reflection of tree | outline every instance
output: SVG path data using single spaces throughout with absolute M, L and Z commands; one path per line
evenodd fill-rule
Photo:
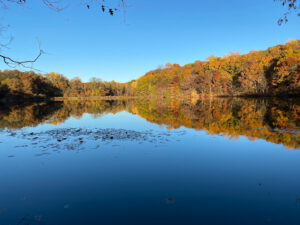
M 300 105 L 297 101 L 291 100 L 281 101 L 261 99 L 234 99 L 222 98 L 209 101 L 200 101 L 195 105 L 183 103 L 177 104 L 177 108 L 173 108 L 174 104 L 170 108 L 171 104 L 160 102 L 159 104 L 148 101 L 137 101 L 136 106 L 136 113 L 143 118 L 150 122 L 163 125 L 170 129 L 173 128 L 175 129 L 181 126 L 198 130 L 206 130 L 208 134 L 212 135 L 219 134 L 233 138 L 237 138 L 241 135 L 248 137 L 249 140 L 264 139 L 273 143 L 283 144 L 288 148 L 300 148 L 300 134 L 299 130 L 300 124 Z
M 72 101 L 45 103 L 33 103 L 22 106 L 0 107 L 0 128 L 19 128 L 27 126 L 34 126 L 46 122 L 55 125 L 63 122 L 70 117 L 80 118 L 85 113 L 91 114 L 95 117 L 99 117 L 104 114 L 110 113 L 114 114 L 125 110 L 131 113 L 136 114 L 150 122 L 165 126 L 169 129 L 176 129 L 182 126 L 198 130 L 204 130 L 210 135 L 219 134 L 231 138 L 236 139 L 240 136 L 246 136 L 249 140 L 262 139 L 274 143 L 282 144 L 288 148 L 300 148 L 300 108 L 299 99 L 290 99 L 285 101 L 273 99 L 244 99 L 218 98 L 205 101 L 199 101 L 195 104 L 172 100 L 173 101 L 153 100 L 111 101 Z
M 6 128 L 11 129 L 20 128 L 28 126 L 36 126 L 42 123 L 46 122 L 62 107 L 62 103 L 58 102 L 50 102 L 46 103 L 44 102 L 42 103 L 28 103 L 21 105 L 11 105 L 9 106 L 0 104 L 0 128 Z
M 106 113 L 117 113 L 126 110 L 127 105 L 125 101 L 67 101 L 63 102 L 34 103 L 27 103 L 23 105 L 0 105 L 0 128 L 10 128 L 8 129 L 20 128 L 28 126 L 35 126 L 41 123 L 46 122 L 55 125 L 62 123 L 70 117 L 81 118 L 82 114 L 87 113 L 95 115 L 96 117 Z

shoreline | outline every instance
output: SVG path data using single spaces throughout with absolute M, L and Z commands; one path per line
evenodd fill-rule
M 0 105 L 3 104 L 14 104 L 23 103 L 36 102 L 71 101 L 84 101 L 82 100 L 91 101 L 107 101 L 130 100 L 146 100 L 157 99 L 164 100 L 168 99 L 166 97 L 132 96 L 94 96 L 92 97 L 64 97 L 42 98 L 27 98 L 29 97 L 24 98 L 8 97 L 0 98 Z M 286 95 L 272 96 L 268 95 L 264 96 L 260 95 L 242 95 L 240 96 L 237 95 L 233 96 L 201 96 L 196 100 L 199 101 L 203 101 L 212 99 L 223 98 L 228 98 L 235 99 L 233 98 L 250 99 L 295 99 L 300 98 L 300 96 L 298 95 Z M 189 95 L 185 97 L 179 97 L 175 98 L 176 100 L 181 101 L 189 101 L 192 99 Z

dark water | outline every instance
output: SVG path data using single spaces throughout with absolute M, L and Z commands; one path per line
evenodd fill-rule
M 31 103 L 20 105 L 0 105 L 0 225 L 37 224 L 53 225 L 68 224 L 72 225 L 115 224 L 226 224 L 248 225 L 259 224 L 300 224 L 300 141 L 300 99 L 217 99 L 208 101 L 185 103 L 173 101 L 79 101 L 43 103 Z

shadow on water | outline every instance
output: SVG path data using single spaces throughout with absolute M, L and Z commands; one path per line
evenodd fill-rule
M 165 101 L 161 100 L 156 100 L 100 101 L 72 101 L 40 103 L 30 103 L 11 106 L 1 105 L 0 110 L 0 128 L 15 129 L 30 126 L 36 126 L 42 123 L 47 123 L 55 125 L 62 123 L 72 116 L 79 120 L 84 113 L 88 113 L 92 115 L 96 118 L 109 112 L 114 114 L 125 111 L 135 114 L 149 122 L 166 126 L 167 129 L 176 129 L 182 126 L 196 130 L 204 130 L 210 135 L 214 135 L 218 134 L 231 139 L 237 139 L 241 136 L 245 136 L 250 140 L 262 139 L 273 143 L 282 144 L 287 148 L 300 148 L 300 103 L 299 99 L 276 99 L 258 98 L 254 99 L 232 98 L 218 98 L 204 101 L 200 101 L 192 103 L 183 102 L 172 100 Z

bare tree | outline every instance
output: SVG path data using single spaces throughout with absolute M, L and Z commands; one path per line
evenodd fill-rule
M 100 12 L 107 13 L 112 16 L 122 8 L 125 16 L 126 11 L 126 7 L 125 0 L 68 0 L 51 0 L 39 0 L 47 7 L 54 11 L 59 12 L 66 8 L 69 4 L 80 3 L 89 10 L 89 9 L 94 8 L 98 8 Z M 7 56 L 1 54 L 1 50 L 6 48 L 12 39 L 11 39 L 6 43 L 0 43 L 0 59 L 2 59 L 5 64 L 12 67 L 21 66 L 27 68 L 32 68 L 28 66 L 28 65 L 33 63 L 37 61 L 41 56 L 44 53 L 43 50 L 39 49 L 39 52 L 35 58 L 31 60 L 19 61 Z M 300 5 L 299 0 L 273 0 L 282 4 L 282 6 L 287 8 L 287 10 L 284 14 L 278 21 L 278 26 L 288 22 L 288 17 L 290 14 L 295 12 L 300 17 Z M 24 5 L 31 1 L 27 0 L 0 0 L 0 6 L 4 9 L 8 9 L 12 4 Z M 0 27 L 0 38 L 3 31 L 5 27 Z
M 107 13 L 112 16 L 121 9 L 123 9 L 125 15 L 126 9 L 125 0 L 110 0 L 106 2 L 105 0 L 78 0 L 70 2 L 74 3 L 80 3 L 88 9 L 99 7 L 99 11 L 103 13 Z M 8 56 L 1 54 L 1 50 L 8 49 L 8 46 L 12 39 L 11 37 L 6 43 L 0 43 L 0 58 L 4 63 L 10 67 L 16 67 L 20 66 L 24 68 L 28 68 L 33 69 L 32 65 L 45 53 L 40 47 L 39 43 L 39 51 L 35 58 L 28 60 L 20 61 Z M 59 12 L 66 8 L 71 3 L 66 0 L 40 0 L 45 6 L 54 11 Z M 7 9 L 14 4 L 23 5 L 27 4 L 30 1 L 24 0 L 0 0 L 0 7 L 3 9 Z M 3 37 L 2 33 L 6 30 L 7 26 L 0 26 L 0 37 Z

